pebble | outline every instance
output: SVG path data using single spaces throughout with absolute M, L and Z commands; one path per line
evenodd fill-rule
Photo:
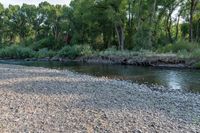
M 139 133 L 168 132 L 181 133 L 200 132 L 200 95 L 196 94 L 182 93 L 177 92 L 155 91 L 144 85 L 139 85 L 135 83 L 131 83 L 126 81 L 112 80 L 105 77 L 99 78 L 80 74 L 65 70 L 60 70 L 10 65 L 0 64 L 0 132 L 4 133 L 17 132 L 42 132 L 47 133 L 51 132 L 55 133 L 60 132 L 66 133 L 77 132 L 106 132 L 113 133 L 130 132 Z

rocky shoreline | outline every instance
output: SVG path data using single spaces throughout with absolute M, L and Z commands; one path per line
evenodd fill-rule
M 146 86 L 128 82 L 108 79 L 104 77 L 100 78 L 80 74 L 65 70 L 60 70 L 12 65 L 6 65 L 0 64 L 0 132 L 90 132 L 105 132 L 114 133 L 118 132 L 151 133 L 155 132 L 162 133 L 168 132 L 177 133 L 196 133 L 200 132 L 200 95 L 191 93 L 173 92 L 167 92 L 153 91 Z
M 108 64 L 121 64 L 125 65 L 144 66 L 160 67 L 179 68 L 185 68 L 196 69 L 200 69 L 194 65 L 199 62 L 200 62 L 200 60 L 198 59 L 189 59 L 179 58 L 175 55 L 170 55 L 166 56 L 160 55 L 156 55 L 158 56 L 143 57 L 139 56 L 131 57 L 132 58 L 113 56 L 97 56 L 83 57 L 79 57 L 75 59 L 63 58 L 58 57 L 48 58 L 50 57 L 38 59 L 36 58 L 29 58 L 24 60 L 27 61 L 57 61 L 64 62 L 73 61 L 89 63 Z

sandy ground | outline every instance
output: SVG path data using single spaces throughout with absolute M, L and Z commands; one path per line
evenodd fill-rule
M 0 65 L 0 132 L 42 132 L 51 133 L 62 132 L 66 133 L 79 132 L 86 132 L 91 133 L 95 132 L 106 133 L 124 133 L 128 132 L 135 133 L 191 133 L 200 133 L 200 95 L 194 94 L 185 94 L 177 92 L 163 92 L 153 91 L 146 86 L 131 83 L 124 81 L 111 80 L 106 78 L 99 78 L 83 75 L 65 70 L 54 70 L 42 68 L 27 67 L 12 65 Z

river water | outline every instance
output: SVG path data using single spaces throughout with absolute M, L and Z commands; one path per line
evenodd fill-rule
M 30 62 L 13 60 L 11 61 L 0 61 L 0 63 L 7 64 L 23 65 L 28 66 L 42 67 L 56 69 L 66 69 L 77 72 L 95 76 L 101 77 L 103 76 L 115 79 L 126 80 L 127 80 L 141 84 L 145 84 L 151 86 L 160 85 L 171 90 L 179 90 L 183 91 L 196 93 L 200 93 L 200 70 L 182 69 L 157 68 L 149 67 L 144 67 L 132 66 L 122 65 L 100 64 L 91 64 L 72 62 L 65 63 L 57 62 Z

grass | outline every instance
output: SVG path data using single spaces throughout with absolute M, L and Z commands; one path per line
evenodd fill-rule
M 44 58 L 49 57 L 51 58 L 56 56 L 59 57 L 63 57 L 63 58 L 67 57 L 71 59 L 74 59 L 81 56 L 115 56 L 120 57 L 131 58 L 136 56 L 145 57 L 155 57 L 153 56 L 160 57 L 165 57 L 174 56 L 185 59 L 191 58 L 200 59 L 200 45 L 196 43 L 190 43 L 186 41 L 179 41 L 174 44 L 169 44 L 156 50 L 157 51 L 144 50 L 142 49 L 137 51 L 133 50 L 127 50 L 121 51 L 116 49 L 115 47 L 109 48 L 103 51 L 98 52 L 97 50 L 96 52 L 89 46 L 91 45 L 68 45 L 57 51 L 54 51 L 47 48 L 41 48 L 36 50 L 36 49 L 30 47 L 26 47 L 21 45 L 17 45 L 3 46 L 0 50 L 0 58 L 24 59 L 27 58 Z
M 169 52 L 176 53 L 180 51 L 185 51 L 183 50 L 190 52 L 191 52 L 196 49 L 200 48 L 200 45 L 197 43 L 192 43 L 187 41 L 181 40 L 179 41 L 178 41 L 173 44 L 169 44 L 163 47 L 159 48 L 158 49 L 157 51 L 161 53 L 165 53 Z
M 196 59 L 200 59 L 200 48 L 198 48 L 196 49 L 191 52 L 185 51 L 187 50 L 182 50 L 177 52 L 178 57 L 188 59 L 192 58 Z
M 48 48 L 42 48 L 44 49 L 40 49 L 37 53 L 36 51 L 35 58 L 43 58 L 48 57 L 52 58 L 52 57 L 56 56 L 57 52 L 50 50 L 46 49 Z
M 196 49 L 192 52 L 192 57 L 195 58 L 200 58 L 200 48 Z
M 104 51 L 102 51 L 96 54 L 96 55 L 101 56 L 114 56 L 125 57 L 130 58 L 136 56 L 145 56 L 145 57 L 149 56 L 153 56 L 157 54 L 157 53 L 152 51 L 146 50 L 134 51 L 126 50 L 122 51 L 118 50 L 115 48 L 109 48 Z
M 75 45 L 71 46 L 66 46 L 61 49 L 58 53 L 57 55 L 60 57 L 67 57 L 73 59 L 80 56 L 89 56 L 93 54 L 93 52 L 92 48 L 88 45 Z
M 178 54 L 176 55 L 180 58 L 186 58 L 184 59 L 193 58 L 200 59 L 200 44 L 196 43 L 187 42 L 187 41 L 180 40 L 173 44 L 169 44 L 164 47 L 159 48 L 157 51 L 159 53 L 171 53 Z
M 13 46 L 8 46 L 0 49 L 0 57 L 3 58 L 8 58 L 19 59 L 30 58 L 34 57 L 35 53 L 36 52 L 31 49 L 26 47 L 22 47 L 17 45 L 11 45 Z
M 0 58 L 5 58 L 18 59 L 33 58 L 39 58 L 52 57 L 56 55 L 56 52 L 55 52 L 51 50 L 45 49 L 41 49 L 38 51 L 34 51 L 34 50 L 30 48 L 17 45 L 10 45 L 12 46 L 7 46 L 3 48 L 0 49 Z
M 159 48 L 155 51 L 143 50 L 136 51 L 130 50 L 132 51 L 128 50 L 120 51 L 115 48 L 111 48 L 104 50 L 106 51 L 102 51 L 96 54 L 99 56 L 114 56 L 125 57 L 130 58 L 135 56 L 148 57 L 155 57 L 153 56 L 166 57 L 172 56 L 184 59 L 189 59 L 191 58 L 200 59 L 200 44 L 196 43 L 192 43 L 185 41 L 181 40 L 183 41 L 177 41 L 177 42 L 173 44 L 169 44 L 164 47 Z
M 59 51 L 48 50 L 47 48 L 43 48 L 38 50 L 38 51 L 32 49 L 32 48 L 16 45 L 10 45 L 12 46 L 7 46 L 0 49 L 0 58 L 6 58 L 17 59 L 34 58 L 44 58 L 49 57 L 51 58 L 55 56 L 62 57 L 67 57 L 73 59 L 80 56 L 88 56 L 93 54 L 93 52 L 92 48 L 88 45 L 80 45 L 66 46 L 64 47 Z

